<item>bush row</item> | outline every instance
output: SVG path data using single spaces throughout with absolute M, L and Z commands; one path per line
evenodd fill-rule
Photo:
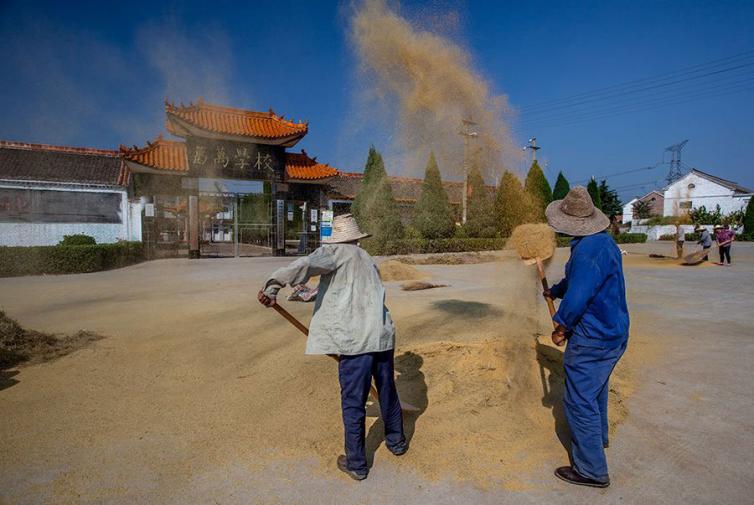
M 617 244 L 640 243 L 645 243 L 648 237 L 647 234 L 641 233 L 620 233 L 616 235 L 611 235 Z M 557 237 L 557 247 L 570 247 L 570 243 L 573 238 L 569 236 L 559 235 Z
M 0 277 L 12 276 L 48 274 L 85 273 L 127 266 L 145 260 L 142 242 L 120 242 L 115 244 L 38 246 L 26 247 L 0 247 Z
M 685 233 L 685 242 L 694 242 L 700 240 L 700 233 L 695 232 L 691 233 Z M 665 234 L 660 236 L 658 240 L 676 241 L 676 236 L 674 232 L 670 234 Z
M 499 250 L 503 249 L 506 240 L 502 238 L 450 238 L 433 240 L 423 239 L 409 239 L 389 241 L 379 254 L 385 255 L 419 254 L 426 253 L 443 253 L 476 251 L 495 250 Z

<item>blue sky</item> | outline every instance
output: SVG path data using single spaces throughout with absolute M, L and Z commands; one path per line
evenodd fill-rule
M 344 171 L 360 170 L 371 142 L 379 148 L 390 134 L 355 118 L 354 99 L 360 87 L 347 29 L 351 4 L 342 2 L 124 2 L 0 2 L 0 139 L 112 148 L 121 143 L 141 145 L 164 130 L 163 97 L 186 102 L 203 95 L 207 100 L 258 110 L 268 109 L 310 122 L 310 134 L 297 146 Z M 430 2 L 401 2 L 400 12 L 419 25 L 440 30 L 470 53 L 474 67 L 519 113 L 513 124 L 517 144 L 523 146 L 530 135 L 537 136 L 550 181 L 561 169 L 572 182 L 657 165 L 667 146 L 690 138 L 682 157 L 687 164 L 754 188 L 754 120 L 754 58 L 742 56 L 735 72 L 681 83 L 676 87 L 648 92 L 644 107 L 632 105 L 636 95 L 616 95 L 614 109 L 605 102 L 587 102 L 573 109 L 562 109 L 563 101 L 540 106 L 540 117 L 526 115 L 532 106 L 754 50 L 754 2 L 452 2 L 439 0 Z M 607 179 L 626 198 L 647 191 L 668 172 L 666 164 Z M 387 167 L 394 173 L 414 173 L 423 167 Z

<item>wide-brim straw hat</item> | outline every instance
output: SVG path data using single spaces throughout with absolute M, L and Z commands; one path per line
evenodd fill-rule
M 700 225 L 696 225 L 694 229 L 694 231 L 701 231 L 707 228 L 704 227 L 706 226 Z
M 582 186 L 575 186 L 568 193 L 564 199 L 553 201 L 546 209 L 546 215 L 548 222 L 557 232 L 573 236 L 586 236 L 598 233 L 605 230 L 610 224 L 609 218 L 600 210 L 595 207 L 587 190 Z
M 332 232 L 331 236 L 322 240 L 323 243 L 328 244 L 333 244 L 349 242 L 360 240 L 371 236 L 372 235 L 361 232 L 355 219 L 352 214 L 345 214 L 334 217 L 332 228 Z

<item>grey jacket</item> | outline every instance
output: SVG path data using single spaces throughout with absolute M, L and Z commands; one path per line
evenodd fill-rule
M 395 327 L 385 303 L 385 290 L 375 263 L 368 253 L 358 246 L 351 244 L 327 244 L 317 249 L 308 256 L 299 259 L 273 273 L 265 284 L 265 294 L 274 297 L 283 286 L 305 283 L 311 276 L 321 276 L 306 348 L 306 354 L 332 354 L 353 355 L 394 349 Z

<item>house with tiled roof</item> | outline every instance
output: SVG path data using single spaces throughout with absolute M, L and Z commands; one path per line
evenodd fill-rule
M 128 195 L 129 174 L 117 151 L 8 141 L 0 141 L 0 246 L 56 245 L 65 235 L 83 234 L 92 235 L 100 244 L 138 238 L 138 224 L 134 230 L 134 221 L 141 218 L 132 215 Z
M 715 176 L 697 169 L 693 169 L 685 175 L 667 186 L 663 190 L 663 216 L 677 216 L 687 212 L 692 209 L 704 206 L 707 210 L 714 211 L 718 205 L 724 215 L 745 209 L 754 191 L 735 182 Z

